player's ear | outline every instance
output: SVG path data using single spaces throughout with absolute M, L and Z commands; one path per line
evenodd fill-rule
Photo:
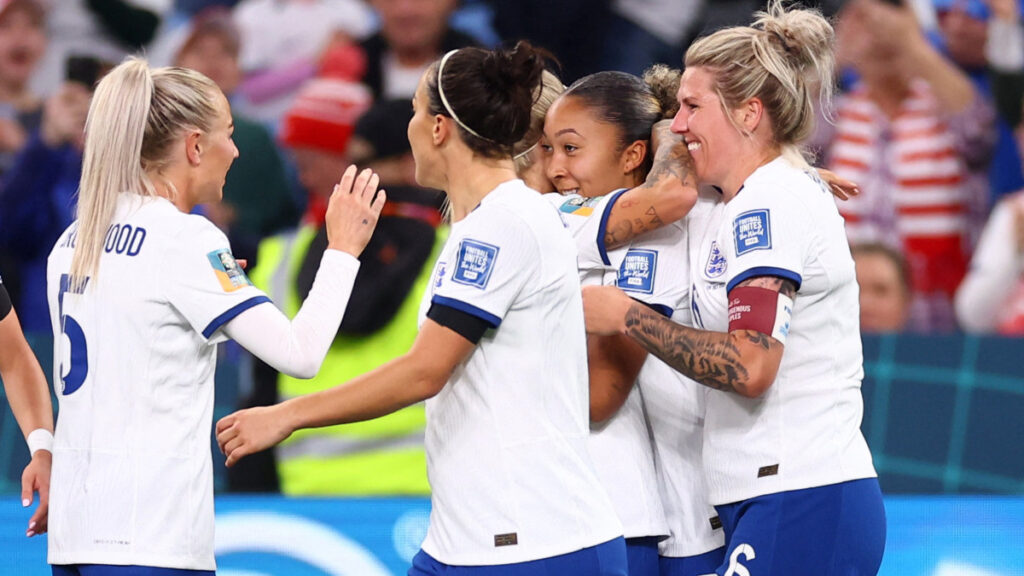
M 434 123 L 432 131 L 432 141 L 435 146 L 441 146 L 449 136 L 451 128 L 451 119 L 445 116 L 439 114 L 434 116 Z
M 639 168 L 643 163 L 648 151 L 648 142 L 644 140 L 637 140 L 626 147 L 621 156 L 622 172 L 625 174 L 630 174 Z
M 198 130 L 191 130 L 186 133 L 184 140 L 186 158 L 191 166 L 199 166 L 203 151 L 202 132 Z

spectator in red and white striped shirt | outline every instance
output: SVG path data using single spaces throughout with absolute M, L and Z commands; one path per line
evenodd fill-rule
M 825 141 L 826 165 L 841 176 L 859 182 L 863 194 L 839 206 L 847 222 L 847 233 L 852 243 L 883 242 L 902 252 L 911 268 L 913 292 L 908 330 L 943 331 L 955 328 L 952 298 L 966 271 L 972 246 L 986 214 L 989 191 L 987 169 L 996 135 L 993 108 L 975 89 L 968 77 L 929 44 L 908 6 L 893 6 L 877 0 L 852 0 L 843 11 L 837 30 L 838 60 L 855 71 L 859 79 L 836 102 L 835 125 L 825 125 L 830 133 L 818 135 Z

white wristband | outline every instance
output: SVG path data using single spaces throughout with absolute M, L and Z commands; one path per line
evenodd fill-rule
M 35 452 L 39 450 L 45 450 L 52 453 L 54 440 L 53 434 L 49 430 L 43 429 L 35 429 L 27 436 L 27 442 L 30 453 L 34 456 Z

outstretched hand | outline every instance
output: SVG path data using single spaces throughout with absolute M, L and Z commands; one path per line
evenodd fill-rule
M 836 198 L 845 201 L 860 194 L 859 186 L 855 182 L 840 177 L 832 171 L 817 167 L 817 171 L 824 182 L 828 185 L 831 192 Z
M 369 242 L 386 199 L 384 190 L 378 190 L 379 178 L 371 169 L 365 169 L 357 174 L 357 168 L 352 164 L 346 170 L 340 182 L 335 186 L 330 198 L 326 215 L 326 225 L 328 240 L 328 248 L 343 251 L 357 258 Z
M 281 416 L 281 405 L 258 407 L 242 410 L 229 415 L 218 421 L 216 427 L 216 436 L 219 448 L 227 458 L 226 465 L 230 467 L 243 457 L 272 447 L 287 438 L 294 431 L 288 427 Z

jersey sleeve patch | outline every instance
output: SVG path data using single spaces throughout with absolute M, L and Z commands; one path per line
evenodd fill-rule
M 592 215 L 594 210 L 594 206 L 599 203 L 602 197 L 591 198 L 579 197 L 574 197 L 564 202 L 560 207 L 561 212 L 583 217 Z
M 456 268 L 452 277 L 453 282 L 477 288 L 481 290 L 485 289 L 493 271 L 494 263 L 499 251 L 499 247 L 475 240 L 467 238 L 461 241 L 458 252 Z
M 218 249 L 207 254 L 208 258 L 221 286 L 225 292 L 233 292 L 247 286 L 252 286 L 252 283 L 245 274 L 243 269 L 237 262 L 231 253 L 229 249 Z
M 616 285 L 622 290 L 647 294 L 652 294 L 654 289 L 654 279 L 656 274 L 658 254 L 656 250 L 638 249 L 629 249 L 626 254 L 620 267 Z
M 758 250 L 770 250 L 772 246 L 769 213 L 769 209 L 759 209 L 742 213 L 735 218 L 733 225 L 736 255 L 740 256 L 746 253 Z

